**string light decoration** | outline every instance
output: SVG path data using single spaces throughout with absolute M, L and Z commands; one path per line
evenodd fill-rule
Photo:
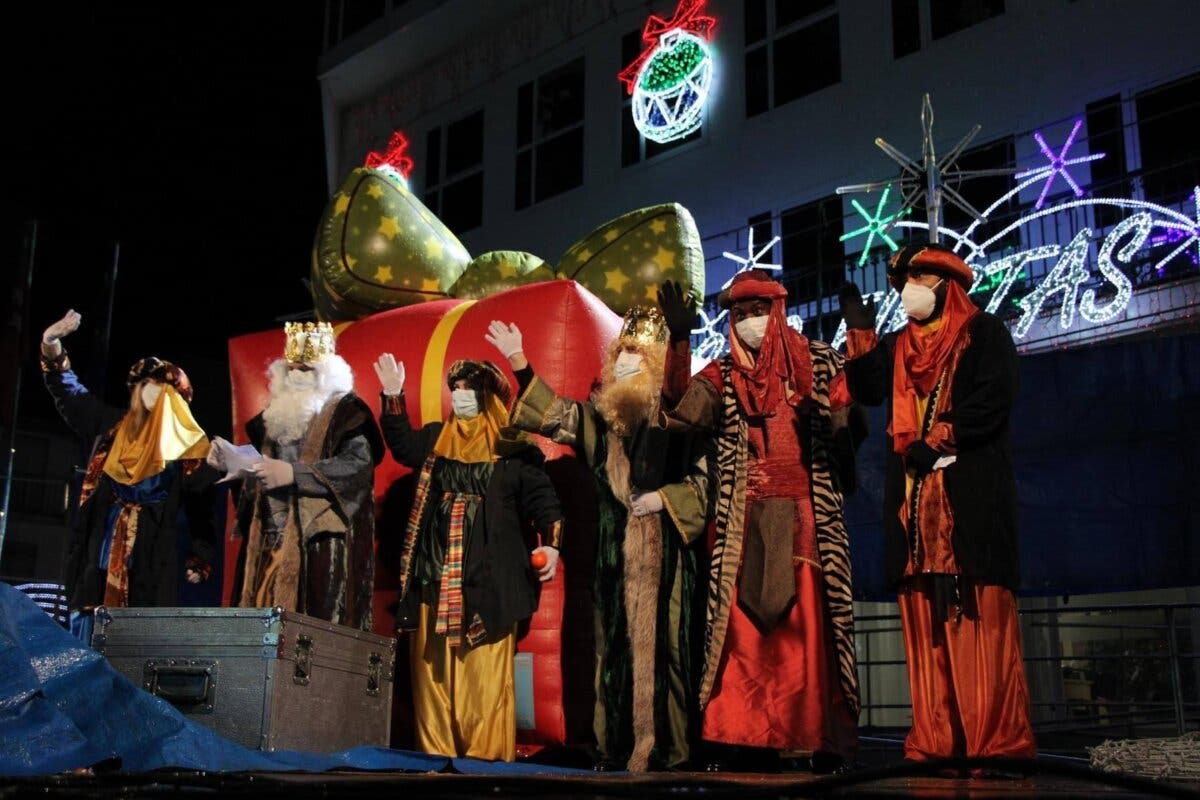
M 1070 187 L 1077 198 L 1083 196 L 1083 191 L 1068 171 L 1068 167 L 1097 160 L 1105 157 L 1105 153 L 1097 153 L 1069 159 L 1066 157 L 1083 122 L 1082 118 L 1076 119 L 1072 129 L 1060 151 L 1056 154 L 1051 151 L 1039 130 L 1032 135 L 1048 163 L 1044 166 L 1018 173 L 1014 176 L 1019 180 L 1025 178 L 1045 179 L 1045 183 L 1034 208 L 1041 209 L 1045 203 L 1048 192 L 1056 176 L 1061 176 Z
M 919 163 L 912 159 L 880 137 L 875 138 L 875 144 L 902 169 L 899 176 L 888 180 L 837 187 L 836 194 L 869 193 L 888 188 L 894 181 L 900 185 L 901 207 L 893 219 L 893 224 L 923 200 L 926 214 L 925 228 L 929 233 L 929 242 L 936 243 L 940 240 L 943 202 L 948 201 L 975 219 L 982 215 L 958 192 L 957 187 L 964 181 L 979 177 L 1014 174 L 1014 169 L 963 170 L 957 167 L 957 160 L 982 127 L 977 124 L 942 158 L 937 158 L 933 135 L 934 116 L 930 95 L 924 94 L 920 116 L 922 127 L 922 157 Z
M 1139 250 L 1169 250 L 1152 267 L 1162 277 L 1167 264 L 1185 252 L 1194 265 L 1200 265 L 1200 186 L 1190 194 L 1190 216 L 1175 208 L 1133 198 L 1088 198 L 1067 168 L 1103 158 L 1103 153 L 1068 157 L 1083 122 L 1078 118 L 1059 151 L 1052 151 L 1039 130 L 1032 135 L 1047 163 L 1030 170 L 1003 169 L 968 171 L 955 170 L 954 163 L 980 128 L 976 125 L 944 158 L 936 158 L 932 137 L 932 106 L 927 94 L 922 104 L 922 160 L 918 164 L 880 138 L 875 143 L 900 166 L 901 209 L 894 215 L 884 218 L 882 201 L 872 216 L 855 201 L 851 203 L 868 224 L 841 237 L 842 242 L 856 235 L 885 234 L 890 227 L 926 230 L 930 242 L 948 241 L 976 275 L 971 293 L 991 293 L 985 310 L 998 312 L 1033 262 L 1057 258 L 1055 265 L 1015 302 L 1022 312 L 1012 331 L 1017 341 L 1027 336 L 1048 300 L 1062 296 L 1057 320 L 1064 333 L 1073 327 L 1077 314 L 1093 326 L 1109 323 L 1125 314 L 1133 295 L 1133 282 L 1127 272 Z M 989 249 L 1002 244 L 1011 233 L 1039 219 L 1088 207 L 1118 208 L 1133 213 L 1111 229 L 1099 244 L 1094 272 L 1116 292 L 1101 304 L 1096 277 L 1088 267 L 1093 231 L 1085 226 L 1076 232 L 1068 245 L 1043 244 L 987 261 Z M 950 186 L 968 178 L 999 174 L 1014 176 L 1017 184 L 981 212 L 977 211 Z M 981 225 L 1015 196 L 1041 182 L 1045 182 L 1033 209 L 983 240 L 974 238 Z M 907 321 L 897 292 L 874 292 L 878 308 L 876 330 L 881 334 L 901 328 Z M 942 198 L 973 216 L 969 225 L 960 232 L 941 225 Z M 1061 175 L 1076 197 L 1049 207 L 1045 202 L 1054 179 Z M 883 190 L 885 201 L 892 180 L 838 187 L 838 194 Z M 923 200 L 926 214 L 925 223 L 900 218 Z M 844 319 L 833 340 L 836 348 L 845 343 Z M 864 265 L 872 239 L 868 240 L 858 266 Z
M 408 189 L 408 178 L 414 166 L 414 161 L 407 153 L 409 141 L 402 131 L 394 131 L 384 152 L 372 151 L 367 155 L 364 163 L 365 167 L 391 173 L 399 178 Z
M 665 20 L 653 14 L 649 17 L 643 30 L 642 38 L 647 47 L 635 60 L 617 75 L 632 98 L 632 112 L 635 125 L 644 138 L 659 143 L 666 143 L 688 136 L 701 126 L 704 111 L 714 80 L 714 59 L 708 44 L 715 28 L 716 18 L 702 14 L 706 0 L 682 0 L 670 20 Z
M 876 236 L 880 237 L 888 247 L 891 252 L 899 251 L 899 245 L 887 234 L 892 222 L 901 212 L 883 217 L 883 212 L 892 187 L 889 183 L 883 190 L 879 202 L 873 215 L 867 212 L 856 199 L 851 199 L 851 203 L 854 208 L 866 222 L 864 226 L 846 233 L 839 237 L 839 241 L 843 242 L 865 233 L 867 237 L 858 264 L 860 268 L 867 262 L 873 241 Z
M 700 343 L 692 352 L 699 358 L 710 360 L 720 357 L 728 350 L 727 321 L 728 312 L 724 309 L 710 318 L 704 309 L 699 309 L 700 327 L 693 329 L 691 333 L 700 337 Z M 780 240 L 780 236 L 775 236 L 766 244 L 756 251 L 754 241 L 754 229 L 751 225 L 748 231 L 747 252 L 745 257 L 724 250 L 722 256 L 738 264 L 734 276 L 750 269 L 759 269 L 774 272 L 782 271 L 782 264 L 760 263 L 759 259 L 763 258 Z M 789 325 L 802 332 L 803 320 L 799 315 L 789 315 L 787 321 Z M 721 285 L 721 290 L 727 289 L 732 283 L 733 275 Z M 718 327 L 725 323 L 724 327 Z

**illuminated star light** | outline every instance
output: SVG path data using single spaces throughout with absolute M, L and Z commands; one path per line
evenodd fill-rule
M 1048 161 L 1047 165 L 1018 173 L 1014 177 L 1019 180 L 1026 178 L 1045 176 L 1046 180 L 1035 206 L 1039 210 L 1043 207 L 1049 190 L 1056 176 L 1061 175 L 1070 187 L 1076 197 L 1083 197 L 1083 191 L 1070 174 L 1067 167 L 1097 160 L 1105 157 L 1105 153 L 1098 153 L 1067 159 L 1066 155 L 1072 146 L 1083 121 L 1081 118 L 1076 120 L 1072 129 L 1060 151 L 1056 154 L 1051 151 L 1040 131 L 1036 131 L 1033 135 L 1042 153 Z
M 982 127 L 976 124 L 946 155 L 938 158 L 933 137 L 934 116 L 930 98 L 927 93 L 923 99 L 921 112 L 922 136 L 922 155 L 919 162 L 911 158 L 881 138 L 876 138 L 875 144 L 902 169 L 898 177 L 881 181 L 837 187 L 836 194 L 868 193 L 882 189 L 897 181 L 901 197 L 901 205 L 891 225 L 898 224 L 895 220 L 923 201 L 930 243 L 938 243 L 942 231 L 943 207 L 945 202 L 949 202 L 975 219 L 983 216 L 958 192 L 958 187 L 964 180 L 995 175 L 1011 175 L 1015 170 L 1006 168 L 975 170 L 964 170 L 957 166 L 958 159 Z
M 777 264 L 768 264 L 758 263 L 760 259 L 780 241 L 780 236 L 775 236 L 756 253 L 754 249 L 754 230 L 752 226 L 748 232 L 747 256 L 743 257 L 724 250 L 722 255 L 740 265 L 740 268 L 736 270 L 735 275 L 751 269 L 761 269 L 778 272 L 782 270 L 782 266 Z M 733 280 L 732 277 L 722 285 L 722 289 L 728 288 Z
M 857 266 L 862 267 L 868 259 L 873 241 L 876 236 L 881 237 L 891 251 L 895 252 L 899 250 L 898 244 L 888 235 L 887 231 L 897 214 L 882 216 L 891 188 L 890 184 L 884 188 L 873 216 L 855 199 L 851 198 L 851 204 L 867 223 L 865 226 L 846 233 L 839 237 L 839 241 L 843 242 L 865 233 L 867 238 Z

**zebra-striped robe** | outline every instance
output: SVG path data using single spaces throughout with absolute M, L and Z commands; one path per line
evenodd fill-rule
M 789 751 L 830 752 L 849 757 L 855 749 L 859 703 L 854 644 L 848 544 L 842 513 L 842 492 L 832 454 L 836 412 L 849 401 L 841 371 L 843 358 L 823 342 L 808 342 L 813 364 L 813 391 L 799 411 L 783 404 L 775 415 L 753 422 L 741 411 L 731 382 L 729 356 L 711 363 L 672 398 L 671 387 L 683 387 L 688 357 L 673 348 L 668 357 L 668 400 L 679 398 L 666 423 L 711 431 L 717 438 L 718 494 L 706 621 L 705 660 L 700 699 L 704 711 L 703 736 L 711 741 Z M 778 611 L 762 619 L 762 608 Z

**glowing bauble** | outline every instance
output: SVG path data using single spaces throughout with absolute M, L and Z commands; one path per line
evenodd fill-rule
M 665 143 L 688 135 L 700 127 L 703 116 L 703 109 L 713 82 L 713 59 L 706 41 L 693 33 L 676 29 L 662 34 L 659 44 L 642 66 L 633 89 L 632 110 L 636 127 L 646 139 L 661 143 Z

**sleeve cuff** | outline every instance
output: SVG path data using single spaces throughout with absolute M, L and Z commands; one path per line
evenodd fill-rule
M 849 328 L 847 332 L 846 346 L 847 350 L 847 358 L 853 360 L 870 352 L 878 343 L 878 335 L 874 329 L 865 329 Z
M 957 449 L 954 437 L 953 426 L 947 422 L 941 421 L 934 424 L 929 432 L 924 438 L 925 443 L 931 448 L 939 453 L 946 454 L 955 454 Z
M 543 545 L 551 547 L 557 550 L 561 550 L 561 546 L 563 525 L 563 520 L 559 519 L 554 522 L 550 525 L 548 530 L 544 531 L 543 538 Z
M 40 354 L 40 362 L 41 368 L 44 373 L 61 373 L 69 371 L 71 367 L 70 361 L 67 352 L 64 347 L 56 357 L 52 358 L 47 358 L 44 354 Z
M 406 413 L 405 400 L 403 392 L 393 395 L 386 394 L 381 392 L 381 409 L 383 414 L 402 415 Z

